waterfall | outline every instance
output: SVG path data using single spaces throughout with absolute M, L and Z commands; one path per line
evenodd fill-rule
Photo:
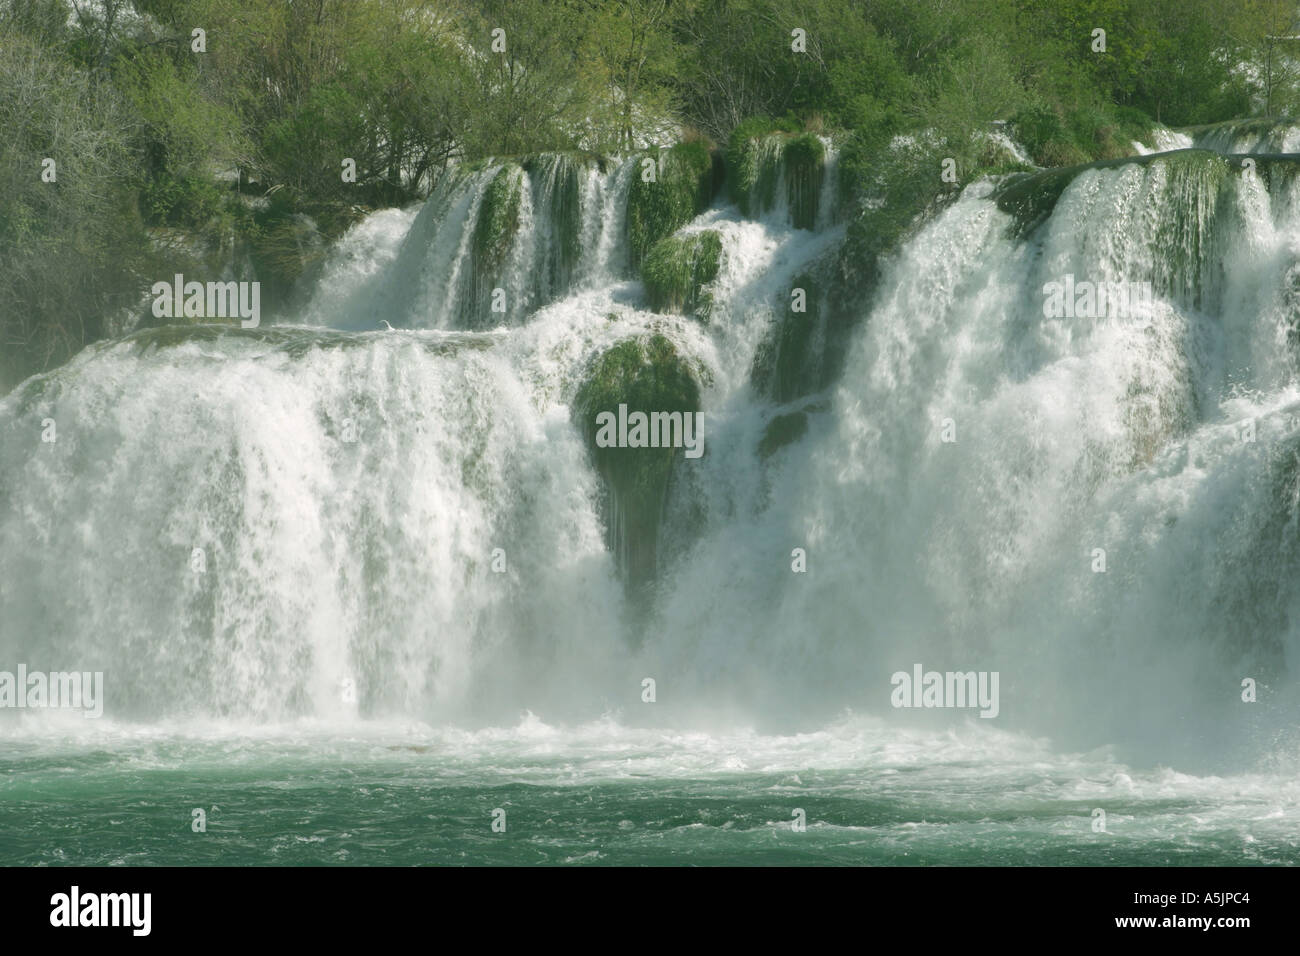
M 987 183 L 977 184 L 905 247 L 890 267 L 827 410 L 811 415 L 802 441 L 774 458 L 765 483 L 742 490 L 714 475 L 704 513 L 727 516 L 675 568 L 655 631 L 666 636 L 660 660 L 714 693 L 730 693 L 771 717 L 870 705 L 892 672 L 931 660 L 939 670 L 1001 671 L 1005 717 L 1082 745 L 1117 739 L 1192 750 L 1248 740 L 1262 712 L 1241 706 L 1241 680 L 1274 682 L 1274 709 L 1293 685 L 1298 642 L 1297 483 L 1296 259 L 1300 233 L 1293 162 L 1260 163 L 1253 171 L 1205 153 L 1176 153 L 1148 162 L 1077 171 L 1044 222 L 1024 238 Z M 1151 283 L 1152 302 L 1132 317 L 1045 318 L 1046 286 L 1068 275 L 1081 281 Z M 807 549 L 807 577 L 790 573 L 793 548 Z M 1097 548 L 1105 551 L 1105 571 L 1094 572 Z
M 1183 142 L 1178 145 L 1214 150 L 1223 153 L 1294 153 L 1300 150 L 1300 127 L 1288 122 L 1265 119 L 1249 119 L 1232 121 L 1200 127 L 1195 127 L 1185 131 L 1181 136 L 1190 138 L 1191 142 Z
M 490 161 L 448 172 L 419 211 L 396 249 L 376 244 L 369 283 L 353 282 L 354 250 L 363 234 L 377 232 L 373 216 L 341 241 L 307 309 L 307 318 L 329 326 L 361 330 L 377 328 L 382 318 L 398 328 L 478 329 L 521 324 L 530 313 L 576 288 L 604 282 L 627 271 L 624 225 L 627 190 L 635 161 L 566 154 L 542 154 L 519 163 Z
M 650 675 L 664 688 L 655 721 L 740 712 L 772 726 L 801 727 L 850 711 L 890 712 L 890 674 L 913 667 L 1001 672 L 1004 724 L 1089 747 L 1117 740 L 1199 756 L 1267 746 L 1252 734 L 1294 689 L 1300 642 L 1300 207 L 1294 160 L 1185 151 L 973 185 L 896 251 L 872 291 L 834 287 L 834 257 L 846 254 L 833 142 L 804 136 L 822 147 L 815 157 L 765 139 L 755 147 L 752 184 L 739 205 L 720 197 L 675 235 L 717 234 L 717 268 L 690 277 L 710 304 L 706 314 L 655 313 L 629 261 L 626 204 L 642 159 L 557 155 L 487 162 L 448 173 L 421 209 L 375 213 L 335 246 L 301 322 L 260 329 L 156 328 L 95 347 L 0 399 L 0 647 L 6 659 L 107 672 L 109 716 L 142 721 L 210 714 L 258 723 L 299 717 L 506 720 L 527 709 L 548 718 L 600 717 Z M 618 345 L 659 336 L 698 384 L 705 455 L 671 460 L 671 479 L 649 509 L 658 543 L 646 590 L 634 601 L 607 531 L 612 515 L 574 404 L 600 358 Z M 1131 314 L 1044 314 L 1050 288 L 1150 288 Z M 830 295 L 858 316 L 838 378 L 828 375 L 820 310 Z M 1240 705 L 1244 678 L 1272 690 L 1253 710 Z

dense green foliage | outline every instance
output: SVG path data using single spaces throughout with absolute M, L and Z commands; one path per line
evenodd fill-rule
M 1062 166 L 1122 156 L 1157 123 L 1176 126 L 1290 113 L 1300 98 L 1295 0 L 654 0 L 12 0 L 0 0 L 0 167 L 7 173 L 0 209 L 0 387 L 61 362 L 89 341 L 116 333 L 153 281 L 174 272 L 257 274 L 272 313 L 328 244 L 368 209 L 418 200 L 456 162 L 551 151 L 624 152 L 668 145 L 657 184 L 634 180 L 627 220 L 633 267 L 702 208 L 719 184 L 712 157 L 725 150 L 728 195 L 744 209 L 770 204 L 776 185 L 771 159 L 783 148 L 794 222 L 811 226 L 822 168 L 813 134 L 833 131 L 842 146 L 840 170 L 849 234 L 840 281 L 870 281 L 878 257 L 974 176 L 1014 167 L 989 134 L 999 122 L 1039 166 Z M 955 184 L 936 174 L 945 157 L 956 165 Z M 46 158 L 57 159 L 57 181 L 40 179 Z

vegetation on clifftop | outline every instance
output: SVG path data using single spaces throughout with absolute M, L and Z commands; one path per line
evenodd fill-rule
M 850 227 L 837 281 L 864 300 L 881 256 L 975 176 L 1011 168 L 995 128 L 1019 140 L 1038 166 L 1071 165 L 1121 156 L 1156 123 L 1177 126 L 1286 115 L 1300 103 L 1300 69 L 1276 51 L 1274 37 L 1297 33 L 1295 5 L 1267 0 L 600 0 L 318 0 L 312 3 L 254 0 L 0 0 L 0 167 L 7 171 L 0 218 L 0 388 L 64 361 L 87 343 L 120 332 L 154 280 L 178 272 L 262 281 L 268 315 L 284 307 L 327 245 L 370 209 L 417 201 L 455 164 L 550 152 L 653 152 L 656 183 L 634 176 L 626 226 L 633 267 L 707 205 L 720 183 L 715 157 L 724 148 L 729 194 L 750 215 L 784 198 L 798 227 L 815 222 L 825 168 L 816 144 L 832 130 L 839 150 L 840 217 Z M 553 200 L 563 222 L 574 222 L 572 168 L 558 168 Z M 545 267 L 560 281 L 576 253 L 570 242 Z M 501 222 L 480 231 L 496 240 L 509 232 L 508 202 Z M 784 164 L 787 196 L 777 198 L 777 162 Z M 955 163 L 956 182 L 939 178 L 943 159 Z M 57 161 L 57 181 L 42 179 L 47 158 Z M 484 238 L 486 258 L 503 255 L 501 244 Z

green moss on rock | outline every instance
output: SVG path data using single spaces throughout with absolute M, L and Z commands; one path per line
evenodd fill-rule
M 1000 208 L 1013 215 L 1012 234 L 1026 236 L 1051 216 L 1059 199 L 1076 177 L 1088 170 L 1130 165 L 1149 169 L 1143 184 L 1143 218 L 1152 246 L 1161 253 L 1153 258 L 1148 278 L 1158 295 L 1171 297 L 1194 308 L 1203 308 L 1215 299 L 1222 285 L 1217 245 L 1233 202 L 1234 183 L 1251 168 L 1273 191 L 1288 191 L 1300 166 L 1300 157 L 1270 154 L 1224 156 L 1207 150 L 1191 149 L 1088 164 L 1011 179 L 993 194 Z
M 821 283 L 809 272 L 796 277 L 785 301 L 787 307 L 757 349 L 751 372 L 751 382 L 759 393 L 778 403 L 787 402 L 820 388 L 822 384 L 817 374 L 817 356 L 813 354 L 812 345 L 820 319 Z M 793 311 L 795 290 L 802 290 L 804 311 Z
M 1270 190 L 1281 191 L 1290 187 L 1300 173 L 1300 156 L 1293 154 L 1239 154 L 1224 158 L 1228 161 L 1230 170 L 1241 174 L 1250 168 L 1269 186 Z M 1247 165 L 1247 160 L 1253 160 L 1253 168 Z
M 1142 166 L 1158 163 L 1169 166 L 1175 173 L 1221 167 L 1222 173 L 1227 171 L 1227 160 L 1215 153 L 1204 150 L 1189 149 L 1163 153 L 1110 159 L 1062 168 L 1049 169 L 1038 173 L 1017 175 L 1009 179 L 992 194 L 1000 209 L 1014 216 L 1013 233 L 1018 236 L 1026 236 L 1050 216 L 1064 191 L 1077 177 L 1087 170 L 1115 168 L 1130 164 Z M 1220 171 L 1211 173 L 1217 176 Z
M 783 146 L 788 135 L 794 131 L 791 124 L 773 121 L 765 118 L 752 118 L 737 125 L 729 136 L 725 156 L 728 196 L 746 216 L 757 215 L 773 206 Z
M 713 297 L 702 287 L 717 277 L 721 258 L 721 239 L 716 231 L 709 230 L 682 235 L 669 236 L 659 241 L 649 252 L 642 265 L 642 278 L 651 308 L 658 312 L 691 313 L 702 319 L 708 319 Z
M 646 181 L 646 165 L 639 165 L 633 177 L 628 196 L 627 223 L 630 263 L 633 269 L 638 269 L 654 244 L 675 232 L 708 207 L 714 192 L 713 158 L 708 149 L 702 142 L 675 145 L 671 149 L 650 151 L 644 158 L 655 161 L 653 181 Z
M 598 158 L 586 153 L 542 153 L 526 158 L 522 166 L 532 178 L 535 215 L 551 223 L 556 240 L 546 247 L 544 260 L 539 264 L 544 272 L 540 285 L 546 298 L 568 288 L 581 253 L 581 175 L 588 164 L 600 162 Z
M 595 359 L 575 397 L 574 413 L 606 492 L 602 505 L 608 545 L 627 586 L 637 591 L 650 583 L 656 571 L 659 528 L 674 465 L 681 448 L 643 448 L 599 447 L 596 443 L 598 414 L 606 411 L 618 415 L 620 403 L 630 412 L 697 412 L 700 406 L 699 372 L 663 335 L 655 334 L 643 339 L 629 339 L 614 346 Z
M 826 149 L 823 140 L 813 133 L 795 133 L 789 124 L 757 119 L 743 122 L 734 129 L 728 141 L 726 159 L 728 195 L 746 216 L 760 216 L 777 206 L 778 187 L 784 174 L 785 195 L 793 224 L 798 228 L 812 229 L 816 222 L 825 166 Z
M 813 229 L 817 219 L 819 202 L 824 174 L 825 146 L 820 138 L 810 133 L 806 133 L 788 140 L 784 145 L 782 154 L 785 165 L 787 194 L 792 222 L 796 228 Z
M 461 270 L 459 277 L 460 288 L 458 298 L 461 321 L 467 328 L 479 328 L 493 324 L 501 317 L 491 312 L 493 289 L 504 285 L 504 269 L 519 228 L 524 172 L 518 164 L 508 163 L 497 170 L 484 189 L 473 224 L 468 267 Z
M 500 268 L 518 230 L 522 188 L 523 172 L 519 166 L 508 164 L 499 170 L 485 189 L 479 207 L 472 240 L 475 271 L 483 275 L 493 274 Z
M 803 410 L 775 416 L 768 424 L 758 446 L 759 457 L 765 461 L 780 449 L 796 441 L 806 433 L 808 425 L 807 413 Z

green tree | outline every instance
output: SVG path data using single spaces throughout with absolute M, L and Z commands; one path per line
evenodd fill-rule
M 585 42 L 585 5 L 577 0 L 556 0 L 542 5 L 532 0 L 470 0 L 462 21 L 462 42 L 468 46 L 463 69 L 457 72 L 459 101 L 475 104 L 472 116 L 463 137 L 465 153 L 470 156 L 511 155 L 535 151 L 573 148 L 581 143 L 593 93 L 583 79 L 591 76 L 583 57 Z M 494 41 L 505 48 L 494 51 Z
M 1294 111 L 1300 98 L 1300 5 L 1293 0 L 1245 0 L 1241 17 L 1234 22 L 1236 36 L 1242 49 L 1247 51 L 1260 66 L 1258 84 L 1264 115 L 1271 116 Z
M 10 29 L 0 35 L 0 168 L 6 170 L 6 188 L 0 192 L 0 375 L 9 385 L 22 376 L 60 364 L 87 344 L 113 331 L 112 317 L 136 301 L 142 286 L 139 273 L 146 246 L 130 187 L 138 161 L 128 148 L 132 122 L 118 97 L 105 85 L 92 83 L 86 73 Z
M 608 137 L 615 148 L 631 149 L 634 145 L 635 134 L 647 117 L 668 116 L 672 94 L 671 83 L 677 69 L 679 49 L 672 34 L 673 18 L 681 18 L 687 5 L 666 0 L 608 0 L 592 5 L 588 29 L 589 70 L 593 87 L 605 90 L 609 118 Z

